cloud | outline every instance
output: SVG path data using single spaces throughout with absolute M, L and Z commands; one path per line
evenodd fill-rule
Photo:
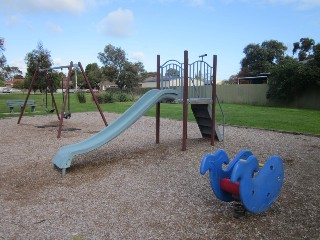
M 139 61 L 141 61 L 144 57 L 144 53 L 140 52 L 135 52 L 131 54 L 131 57 L 136 60 Z
M 263 0 L 262 2 L 266 3 L 275 4 L 289 5 L 294 5 L 299 8 L 304 9 L 308 8 L 319 7 L 320 5 L 320 0 Z
M 160 3 L 163 4 L 178 3 L 187 5 L 196 6 L 205 6 L 203 5 L 207 4 L 208 0 L 155 0 L 155 1 Z
M 56 58 L 54 58 L 53 61 L 53 65 L 56 66 L 61 66 L 62 64 L 62 58 L 58 57 Z
M 202 6 L 207 2 L 204 0 L 190 0 L 190 4 L 194 6 Z
M 19 57 L 21 58 L 15 59 L 9 62 L 9 66 L 11 66 L 18 67 L 23 73 L 24 75 L 27 71 L 27 67 L 24 61 L 24 57 Z
M 60 26 L 56 25 L 55 24 L 51 22 L 47 22 L 47 23 L 46 25 L 49 30 L 55 33 L 59 33 L 63 32 L 63 30 Z
M 6 25 L 10 27 L 15 26 L 20 20 L 18 16 L 17 15 L 13 15 L 9 17 L 6 22 Z
M 241 2 L 258 4 L 271 5 L 287 5 L 292 6 L 296 8 L 301 10 L 305 10 L 309 9 L 316 8 L 320 7 L 320 0 L 240 0 Z M 235 2 L 237 0 L 220 0 L 227 3 Z
M 127 9 L 123 9 L 119 8 L 119 9 L 109 13 L 106 17 L 102 19 L 98 25 L 98 32 L 105 35 L 119 37 L 126 37 L 131 36 L 133 32 L 133 28 L 134 16 L 132 11 Z
M 30 12 L 45 11 L 64 12 L 79 13 L 83 12 L 86 8 L 86 6 L 90 4 L 92 0 L 50 0 L 52 1 L 46 0 L 4 0 L 1 4 L 1 8 L 20 12 Z

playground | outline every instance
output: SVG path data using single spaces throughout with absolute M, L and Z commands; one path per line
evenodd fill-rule
M 42 116 L 24 117 L 21 123 L 17 125 L 17 118 L 0 119 L 1 138 L 0 221 L 0 236 L 4 239 L 317 239 L 319 235 L 320 212 L 319 207 L 320 199 L 319 195 L 320 187 L 318 181 L 320 166 L 320 137 L 291 134 L 255 129 L 226 126 L 224 141 L 216 141 L 214 146 L 210 146 L 210 139 L 203 138 L 196 122 L 188 123 L 187 151 L 181 151 L 182 122 L 168 119 L 160 119 L 160 144 L 155 144 L 156 128 L 156 119 L 152 117 L 142 117 L 124 132 L 109 143 L 93 151 L 75 157 L 65 177 L 61 177 L 61 172 L 53 169 L 52 160 L 59 149 L 63 146 L 79 142 L 95 134 L 105 127 L 98 113 L 74 113 L 71 119 L 65 121 L 61 139 L 56 137 L 59 122 L 54 114 Z M 272 155 L 282 156 L 284 167 L 284 183 L 278 199 L 268 210 L 258 215 L 248 214 L 241 218 L 234 218 L 233 204 L 221 201 L 215 197 L 211 189 L 208 173 L 202 176 L 199 171 L 202 159 L 206 153 L 213 153 L 219 149 L 225 149 L 231 159 L 242 149 L 250 149 L 262 163 Z M 104 113 L 111 124 L 119 115 L 111 113 Z
M 228 126 L 224 124 L 224 114 L 216 90 L 217 55 L 213 55 L 212 66 L 201 59 L 189 64 L 188 51 L 184 51 L 184 63 L 172 59 L 160 65 L 160 55 L 157 56 L 157 87 L 147 92 L 121 115 L 102 111 L 90 86 L 90 91 L 97 106 L 98 112 L 72 113 L 66 115 L 71 69 L 78 65 L 86 78 L 80 62 L 76 65 L 70 63 L 63 105 L 59 115 L 52 89 L 50 91 L 56 114 L 22 117 L 27 104 L 36 105 L 28 100 L 32 86 L 37 79 L 37 72 L 54 70 L 37 68 L 18 118 L 0 119 L 1 135 L 1 222 L 0 235 L 5 239 L 218 239 L 316 239 L 319 235 L 319 186 L 317 179 L 319 169 L 320 137 L 316 136 Z M 183 120 L 179 121 L 161 118 L 161 103 L 169 101 L 182 104 Z M 153 106 L 157 107 L 155 117 L 147 117 L 143 115 Z M 188 122 L 188 108 L 189 104 L 196 122 Z M 222 115 L 221 122 L 215 120 L 217 112 Z M 7 104 L 21 104 L 15 101 Z M 235 159 L 228 165 L 230 159 Z

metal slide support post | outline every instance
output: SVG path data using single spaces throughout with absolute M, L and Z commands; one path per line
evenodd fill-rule
M 156 105 L 156 144 L 160 143 L 160 104 L 159 101 Z M 157 55 L 157 85 L 157 89 L 160 89 L 160 55 Z
M 215 125 L 216 123 L 215 118 L 216 100 L 216 83 L 217 65 L 217 55 L 213 55 L 213 64 L 212 89 L 212 115 L 211 113 L 212 118 L 211 137 L 211 145 L 214 146 L 215 136 L 215 130 L 216 132 Z
M 91 94 L 98 109 L 105 125 L 106 126 L 108 126 L 108 124 L 103 113 L 101 108 L 96 97 L 94 93 L 91 85 L 80 62 L 78 62 L 78 66 L 80 67 L 82 74 L 89 88 Z
M 183 130 L 182 147 L 182 151 L 185 151 L 186 149 L 187 131 L 188 105 L 188 64 L 188 52 L 186 49 L 184 52 L 184 78 L 183 97 Z
M 69 92 L 69 88 L 71 76 L 73 66 L 73 62 L 71 61 L 70 63 L 68 75 L 66 83 L 66 87 L 64 96 L 62 109 L 61 111 L 60 122 L 58 132 L 57 138 L 60 138 L 61 136 L 62 127 L 63 123 L 64 115 L 65 111 L 66 103 L 68 96 Z M 63 92 L 63 88 L 62 86 L 62 90 Z
M 17 124 L 20 124 L 21 119 L 24 113 L 26 106 L 28 100 L 32 89 L 32 87 L 38 75 L 39 69 L 39 63 L 38 66 L 37 66 L 34 74 L 30 85 L 28 91 L 27 96 L 25 100 L 24 104 L 21 110 L 19 118 Z

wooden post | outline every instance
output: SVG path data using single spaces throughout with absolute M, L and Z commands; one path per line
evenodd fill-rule
M 156 142 L 157 144 L 160 143 L 160 105 L 159 101 L 156 105 Z M 160 89 L 160 55 L 157 55 L 157 85 L 157 89 Z
M 32 89 L 32 87 L 38 75 L 39 69 L 39 63 L 38 66 L 37 66 L 32 79 L 31 83 L 30 83 L 26 99 L 25 100 L 24 104 L 21 110 L 19 118 L 17 124 L 20 124 L 20 122 L 24 113 L 26 106 L 28 100 Z
M 79 65 L 82 74 L 89 88 L 89 89 L 94 101 L 101 116 L 106 127 L 107 125 L 108 127 L 108 124 L 103 113 L 101 108 L 99 104 L 96 96 L 93 91 L 92 87 L 84 70 L 80 62 L 78 62 L 78 67 Z
M 184 78 L 183 97 L 183 128 L 182 147 L 182 151 L 185 151 L 186 149 L 187 131 L 188 112 L 188 71 L 188 52 L 186 49 L 184 52 Z
M 212 115 L 211 113 L 212 119 L 211 137 L 211 145 L 214 146 L 215 136 L 215 130 L 216 132 L 215 125 L 216 125 L 215 116 L 216 98 L 216 83 L 217 65 L 217 55 L 213 55 L 213 64 L 212 89 Z

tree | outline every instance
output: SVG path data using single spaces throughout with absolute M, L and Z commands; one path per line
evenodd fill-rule
M 284 58 L 285 52 L 287 48 L 284 44 L 275 40 L 268 40 L 270 41 L 265 41 L 261 44 L 250 44 L 245 47 L 243 51 L 245 57 L 241 61 L 241 68 L 246 70 L 247 76 L 256 76 L 264 72 L 269 72 L 270 68 L 274 65 L 278 63 Z
M 320 43 L 319 43 L 313 46 L 313 60 L 315 65 L 319 68 L 320 68 Z
M 269 88 L 267 94 L 267 98 L 271 99 L 288 100 L 292 100 L 299 90 L 304 82 L 304 78 L 305 72 L 304 65 L 300 63 L 296 60 L 290 57 L 287 57 L 276 66 L 274 66 L 271 72 L 272 73 L 269 79 Z
M 123 65 L 123 70 L 122 70 L 116 83 L 121 90 L 125 87 L 130 90 L 134 88 L 139 86 L 139 83 L 143 81 L 143 77 L 145 74 L 144 65 L 140 62 L 135 63 L 127 62 Z
M 138 86 L 139 82 L 141 82 L 146 76 L 143 64 L 140 62 L 132 63 L 127 60 L 125 51 L 120 48 L 116 48 L 110 44 L 104 48 L 104 52 L 98 54 L 98 58 L 104 66 L 102 68 L 103 73 L 106 77 L 108 81 L 116 83 L 120 89 L 126 88 L 131 89 L 134 87 Z
M 0 79 L 3 81 L 9 81 L 16 77 L 17 76 L 22 77 L 22 71 L 17 67 L 11 67 L 8 65 L 6 65 L 6 59 L 3 53 L 5 51 L 4 44 L 4 39 L 2 38 L 0 38 Z
M 9 81 L 13 79 L 18 76 L 18 77 L 22 77 L 22 72 L 18 67 L 14 67 L 6 66 L 4 67 L 3 68 L 2 73 L 2 77 L 7 81 Z
M 5 51 L 4 44 L 4 38 L 0 37 L 0 68 L 1 68 L 5 65 L 6 61 L 6 59 L 3 53 Z
M 179 70 L 172 68 L 170 68 L 166 71 L 165 76 L 168 77 L 180 77 L 180 73 Z
M 231 84 L 237 84 L 238 82 L 239 75 L 237 74 L 235 75 L 231 75 L 227 81 L 225 81 L 226 83 Z
M 3 72 L 3 67 L 5 66 L 6 60 L 6 59 L 3 53 L 5 51 L 4 44 L 4 38 L 1 38 L 0 36 L 0 80 L 2 81 L 6 80 L 5 79 Z
M 18 80 L 14 81 L 13 86 L 13 88 L 19 89 L 23 89 L 24 87 L 24 80 L 22 79 L 16 79 Z
M 104 66 L 103 70 L 105 75 L 110 82 L 115 82 L 118 78 L 122 69 L 123 69 L 124 65 L 127 61 L 125 51 L 120 48 L 114 47 L 113 45 L 109 44 L 104 48 L 104 52 L 102 52 L 98 53 L 98 58 L 100 61 Z
M 90 84 L 92 87 L 93 88 L 99 88 L 99 83 L 103 80 L 103 76 L 101 68 L 99 67 L 97 63 L 90 63 L 92 64 L 88 64 L 85 69 L 85 72 L 89 80 Z M 84 81 L 83 87 L 88 88 L 87 84 Z
M 283 60 L 285 56 L 285 52 L 287 49 L 287 47 L 282 43 L 275 40 L 268 40 L 270 41 L 266 41 L 261 44 L 261 47 L 265 50 L 266 58 L 267 61 L 272 64 L 277 64 L 282 60 Z
M 38 65 L 42 69 L 46 68 L 50 68 L 52 65 L 52 61 L 50 52 L 46 49 L 44 48 L 42 43 L 38 41 L 37 48 L 26 54 L 25 61 L 27 65 L 27 70 L 25 83 L 29 85 L 30 85 L 33 76 Z M 33 90 L 35 91 L 39 89 L 41 93 L 42 92 L 46 89 L 47 85 L 46 84 L 45 76 L 46 72 L 39 72 L 37 78 L 37 80 L 33 86 Z
M 313 40 L 308 39 L 308 43 L 309 44 L 305 44 L 305 47 L 301 47 L 302 55 L 299 51 L 299 58 L 297 59 L 288 56 L 284 59 L 277 65 L 274 66 L 271 70 L 271 74 L 269 80 L 269 89 L 267 95 L 267 97 L 271 99 L 290 100 L 294 99 L 297 95 L 301 94 L 306 88 L 316 85 L 320 85 L 320 44 L 315 45 Z M 294 48 L 297 48 L 297 43 L 294 43 Z M 293 52 L 297 52 L 298 48 Z M 308 49 L 311 47 L 312 45 L 312 49 Z M 307 59 L 309 61 L 304 61 Z
M 315 44 L 315 42 L 313 39 L 307 38 L 302 38 L 301 37 L 300 42 L 296 42 L 292 45 L 294 46 L 293 51 L 293 55 L 295 55 L 298 51 L 298 57 L 299 61 L 304 61 L 312 57 L 313 53 L 313 48 Z

